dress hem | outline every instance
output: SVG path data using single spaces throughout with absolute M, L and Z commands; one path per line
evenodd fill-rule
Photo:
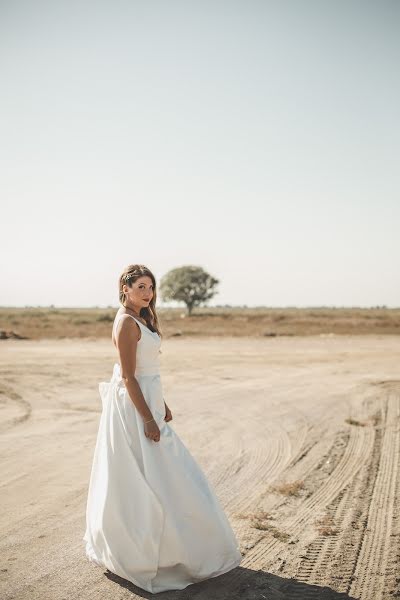
M 150 593 L 155 594 L 161 593 L 167 591 L 176 591 L 188 588 L 188 586 L 203 582 L 227 573 L 240 565 L 243 558 L 242 554 L 222 569 L 217 572 L 210 575 L 199 578 L 193 577 L 193 581 L 187 583 L 182 587 L 156 589 L 158 590 L 153 592 L 151 583 L 154 578 L 149 581 L 149 587 L 145 587 L 137 582 L 134 578 L 130 579 L 115 572 L 102 562 L 97 557 L 86 537 L 81 538 L 86 542 L 86 559 L 92 564 L 100 568 L 106 569 L 115 575 L 135 585 L 141 589 Z

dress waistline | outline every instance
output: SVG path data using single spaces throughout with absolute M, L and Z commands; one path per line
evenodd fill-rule
M 135 371 L 135 376 L 160 376 L 160 370 L 156 367 L 137 367 Z M 125 383 L 122 377 L 121 372 L 121 368 L 119 363 L 115 363 L 111 380 L 118 383 Z

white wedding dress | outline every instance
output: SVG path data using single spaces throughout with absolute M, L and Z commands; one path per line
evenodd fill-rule
M 85 552 L 90 561 L 152 593 L 182 589 L 193 583 L 217 576 L 238 566 L 242 558 L 236 537 L 210 483 L 169 422 L 164 421 L 165 410 L 160 373 L 159 357 L 161 337 L 132 316 L 139 325 L 142 334 L 137 346 L 135 376 L 160 430 L 160 442 L 155 442 L 145 437 L 143 422 L 124 385 L 119 364 L 115 363 L 111 381 L 99 383 L 102 408 L 89 485 L 86 511 Z M 113 329 L 117 327 L 122 312 L 116 316 Z

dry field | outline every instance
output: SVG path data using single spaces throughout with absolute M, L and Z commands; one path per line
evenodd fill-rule
M 186 315 L 186 309 L 158 309 L 163 336 L 167 338 L 173 336 L 229 336 L 240 337 L 247 336 L 262 337 L 312 335 L 324 333 L 341 334 L 400 334 L 400 309 L 373 308 L 238 308 L 217 307 L 213 308 L 196 308 L 190 317 Z M 4 308 L 0 309 L 0 337 L 19 337 L 31 339 L 56 338 L 89 338 L 96 339 L 110 336 L 110 327 L 118 308 L 99 309 L 101 308 L 76 309 L 66 308 Z
M 325 335 L 263 336 L 261 331 L 294 326 L 294 321 L 282 310 L 285 319 L 274 322 L 269 312 L 256 336 L 257 320 L 248 315 L 228 320 L 236 333 L 223 336 L 223 317 L 211 315 L 165 322 L 166 335 L 161 349 L 163 391 L 174 417 L 171 424 L 200 464 L 215 489 L 239 539 L 243 557 L 242 565 L 229 573 L 189 587 L 182 591 L 157 594 L 158 598 L 209 600 L 331 600 L 348 599 L 379 600 L 400 597 L 400 375 L 400 338 L 396 335 L 329 335 L 344 319 L 331 320 Z M 117 356 L 109 339 L 65 339 L 4 340 L 0 342 L 1 476 L 2 491 L 0 596 L 5 600 L 73 600 L 150 598 L 154 597 L 109 572 L 87 562 L 82 541 L 88 480 L 101 408 L 97 384 L 109 378 Z M 185 333 L 193 331 L 197 322 L 201 324 L 198 336 L 172 336 L 177 326 Z M 17 327 L 34 337 L 34 332 L 22 318 Z M 370 320 L 376 326 L 379 309 Z M 48 330 L 54 332 L 60 325 L 50 324 Z

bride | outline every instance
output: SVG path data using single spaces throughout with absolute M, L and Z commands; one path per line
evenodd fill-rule
M 112 340 L 118 352 L 120 362 L 115 364 L 110 381 L 98 383 L 102 407 L 89 484 L 86 510 L 85 553 L 89 561 L 110 571 L 151 593 L 182 589 L 189 585 L 227 572 L 239 565 L 242 558 L 236 537 L 213 489 L 202 470 L 172 427 L 172 412 L 164 401 L 160 371 L 161 332 L 156 310 L 156 283 L 154 275 L 146 266 L 134 264 L 127 267 L 119 278 L 119 297 L 121 305 L 113 323 Z

